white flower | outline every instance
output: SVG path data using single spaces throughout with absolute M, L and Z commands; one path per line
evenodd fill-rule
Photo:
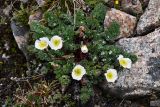
M 55 36 L 53 36 L 50 41 L 49 44 L 49 46 L 52 48 L 50 49 L 56 50 L 61 49 L 63 45 L 63 41 L 62 38 L 57 35 Z
M 111 69 L 107 70 L 108 71 L 104 74 L 105 76 L 107 81 L 110 82 L 115 82 L 116 81 L 118 77 L 117 74 L 117 70 L 113 69 Z
M 132 63 L 131 59 L 127 58 L 124 58 L 123 55 L 119 55 L 118 59 L 119 61 L 119 63 L 122 67 L 127 68 L 131 68 Z
M 35 48 L 42 50 L 48 47 L 49 41 L 50 40 L 46 37 L 41 37 L 43 38 L 39 38 L 39 40 L 36 40 L 35 43 Z
M 82 45 L 81 49 L 82 53 L 88 53 L 88 49 L 86 45 Z
M 72 71 L 72 78 L 79 81 L 79 79 L 80 81 L 85 73 L 86 75 L 86 71 L 84 67 L 80 65 L 76 65 Z

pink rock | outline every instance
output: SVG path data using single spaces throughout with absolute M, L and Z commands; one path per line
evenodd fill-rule
M 113 8 L 110 9 L 112 10 L 107 11 L 105 18 L 104 25 L 105 28 L 109 27 L 112 22 L 115 21 L 119 23 L 120 25 L 120 34 L 118 38 L 125 37 L 127 37 L 132 36 L 134 29 L 136 25 L 136 21 L 137 21 L 136 17 L 133 16 L 119 10 L 117 10 Z

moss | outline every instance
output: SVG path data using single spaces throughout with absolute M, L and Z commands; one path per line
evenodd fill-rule
M 0 16 L 0 25 L 3 24 L 5 24 L 7 21 L 6 17 Z
M 24 9 L 22 10 L 20 10 L 14 13 L 14 18 L 12 19 L 14 19 L 19 23 L 24 25 L 28 25 L 29 17 L 29 13 Z

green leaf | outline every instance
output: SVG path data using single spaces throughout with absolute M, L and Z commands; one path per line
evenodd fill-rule
M 105 1 L 103 0 L 85 0 L 85 3 L 93 7 L 95 7 L 97 4 L 102 3 Z
M 55 69 L 54 73 L 56 74 L 56 78 L 58 79 L 62 77 L 63 75 L 67 75 L 72 71 L 73 67 L 73 61 L 69 60 L 65 61 L 61 60 L 59 61 L 55 61 L 55 64 L 56 62 L 59 66 L 59 67 Z
M 98 3 L 92 12 L 91 15 L 95 18 L 101 23 L 103 23 L 105 17 L 106 11 L 107 10 L 105 5 L 103 3 L 99 3 L 99 5 Z
M 113 21 L 109 27 L 105 29 L 107 30 L 105 30 L 106 35 L 105 38 L 104 36 L 105 40 L 113 40 L 117 38 L 117 37 L 120 33 L 120 27 L 119 23 L 118 23 L 114 21 Z
M 78 27 L 84 25 L 85 25 L 85 13 L 81 10 L 77 10 L 76 15 L 76 26 Z
M 47 22 L 49 27 L 55 28 L 54 27 L 58 25 L 59 25 L 60 19 L 59 21 L 58 15 L 57 17 L 54 13 L 53 15 L 53 12 L 49 11 L 50 12 L 46 11 L 48 12 L 44 13 L 44 18 Z
M 100 24 L 98 20 L 94 18 L 89 17 L 87 18 L 86 19 L 86 24 L 89 29 L 94 30 L 99 28 Z
M 50 57 L 48 53 L 47 53 L 43 50 L 39 50 L 34 47 L 34 45 L 31 45 L 27 47 L 27 49 L 30 53 L 35 54 L 36 58 L 40 59 L 42 61 L 48 61 L 52 60 Z
M 84 86 L 81 88 L 80 95 L 80 99 L 82 103 L 83 104 L 87 103 L 87 100 L 88 102 L 90 98 L 93 94 L 93 89 L 89 86 Z
M 31 31 L 35 32 L 39 34 L 44 34 L 42 35 L 46 36 L 51 34 L 51 30 L 47 27 L 43 26 L 43 25 L 36 21 L 33 21 L 30 26 L 31 30 Z
M 123 57 L 130 58 L 133 63 L 135 63 L 138 59 L 138 57 L 132 53 L 129 53 L 125 52 L 124 55 L 125 56 Z
M 68 86 L 69 85 L 71 81 L 69 76 L 68 75 L 64 75 L 62 76 L 59 78 L 58 78 L 61 84 L 61 85 L 66 86 Z

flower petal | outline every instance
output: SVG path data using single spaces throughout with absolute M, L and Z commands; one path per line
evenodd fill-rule
M 49 44 L 49 46 L 52 48 L 50 49 L 56 50 L 61 49 L 63 46 L 63 42 L 62 38 L 57 35 L 55 36 L 53 36 L 50 41 Z
M 131 68 L 132 63 L 131 59 L 127 58 L 126 59 L 128 63 L 126 68 Z
M 116 59 L 121 60 L 119 59 L 123 58 L 123 55 L 120 54 L 118 58 Z
M 131 59 L 127 58 L 124 58 L 123 55 L 119 55 L 119 57 L 117 58 L 119 61 L 119 63 L 122 67 L 127 68 L 131 68 L 132 63 Z
M 81 49 L 82 53 L 88 53 L 88 49 L 86 45 L 82 45 Z
M 44 37 L 40 38 L 41 42 L 43 40 L 48 42 L 49 44 L 49 40 L 48 37 Z
M 48 47 L 48 45 L 49 39 L 47 37 L 44 37 L 40 38 L 40 39 L 35 41 L 35 48 L 40 49 L 38 50 L 42 50 Z
M 115 82 L 116 81 L 118 77 L 117 72 L 118 71 L 114 69 L 110 69 L 106 71 L 108 72 L 104 74 L 106 78 L 107 81 L 110 82 Z
M 79 81 L 79 79 L 80 81 L 85 73 L 86 75 L 86 71 L 84 67 L 80 65 L 77 65 L 73 68 L 72 73 L 72 78 Z

